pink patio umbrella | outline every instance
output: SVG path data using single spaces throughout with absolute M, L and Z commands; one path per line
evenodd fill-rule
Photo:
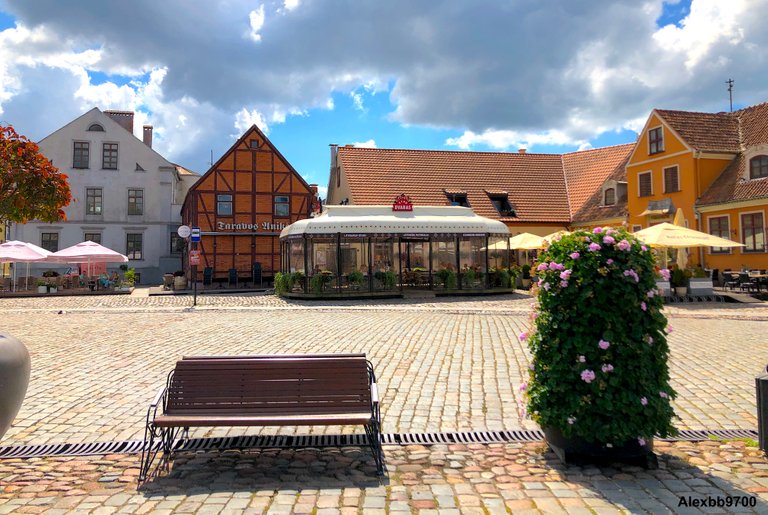
M 24 288 L 28 288 L 29 262 L 46 261 L 52 253 L 33 244 L 14 240 L 0 244 L 0 263 L 9 262 L 27 262 L 27 275 L 25 279 L 26 284 Z M 16 266 L 13 269 L 13 289 L 16 290 Z
M 113 250 L 91 241 L 85 241 L 59 251 L 52 254 L 49 259 L 51 261 L 69 263 L 87 263 L 88 269 L 88 275 L 90 276 L 90 268 L 91 263 L 128 262 L 128 257 Z

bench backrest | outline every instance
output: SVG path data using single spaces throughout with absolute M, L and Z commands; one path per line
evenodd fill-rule
M 193 357 L 179 360 L 169 382 L 165 412 L 169 414 L 188 415 L 242 415 L 261 416 L 356 413 L 371 409 L 371 393 L 367 362 L 364 355 L 320 356 L 244 356 L 231 358 L 223 357 Z

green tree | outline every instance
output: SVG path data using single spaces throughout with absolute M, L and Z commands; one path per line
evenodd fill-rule
M 38 145 L 15 131 L 12 126 L 0 126 L 0 221 L 7 221 L 25 223 L 31 220 L 39 220 L 43 222 L 55 222 L 67 219 L 62 209 L 71 202 L 72 198 L 66 175 L 60 172 L 39 150 Z

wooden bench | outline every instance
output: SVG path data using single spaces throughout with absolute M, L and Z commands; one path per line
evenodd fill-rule
M 158 452 L 162 450 L 164 459 L 170 460 L 181 430 L 185 436 L 190 427 L 239 426 L 363 425 L 379 474 L 383 474 L 383 457 L 380 434 L 380 410 L 374 369 L 364 354 L 318 354 L 314 355 L 210 356 L 184 357 L 169 374 L 166 384 L 157 394 L 148 409 L 139 480 L 140 484 L 146 479 L 151 465 Z M 156 438 L 160 440 L 160 449 L 153 449 Z

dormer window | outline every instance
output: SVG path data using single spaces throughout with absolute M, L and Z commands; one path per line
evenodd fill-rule
M 514 207 L 509 203 L 508 196 L 505 192 L 504 194 L 488 193 L 489 198 L 499 214 L 504 217 L 517 217 Z
M 663 132 L 662 127 L 657 127 L 649 130 L 648 133 L 649 153 L 650 155 L 662 152 L 664 151 L 664 147 Z
M 768 177 L 768 155 L 760 155 L 750 159 L 749 179 L 756 179 L 766 177 Z
M 466 192 L 446 192 L 446 196 L 451 206 L 469 207 L 467 196 Z
M 104 127 L 97 123 L 93 123 L 95 124 L 91 124 L 88 128 L 87 131 L 94 132 L 104 132 Z
M 615 205 L 616 201 L 616 190 L 613 188 L 607 188 L 604 192 L 604 200 L 603 205 L 608 206 Z

